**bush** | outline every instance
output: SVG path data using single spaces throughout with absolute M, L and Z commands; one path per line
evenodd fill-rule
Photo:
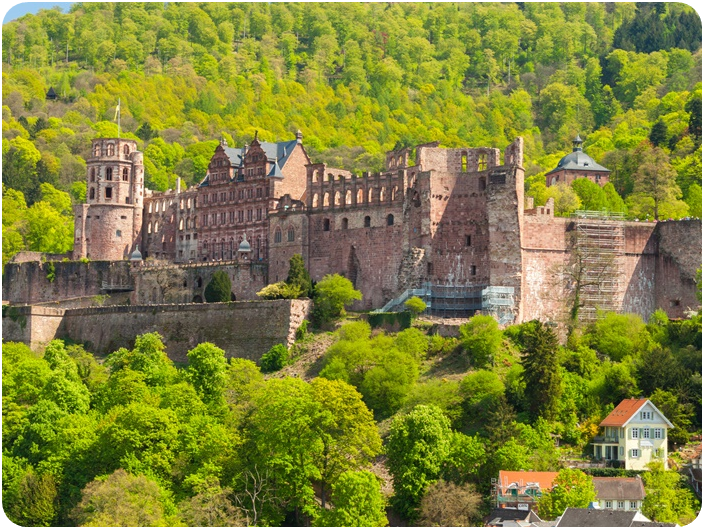
M 492 362 L 501 345 L 502 339 L 502 332 L 498 329 L 498 324 L 493 317 L 484 315 L 479 315 L 471 318 L 469 322 L 461 326 L 459 330 L 462 345 L 464 349 L 468 354 L 474 366 L 481 368 Z
M 425 302 L 421 298 L 414 296 L 407 300 L 404 305 L 411 313 L 414 318 L 426 310 L 427 306 Z
M 267 373 L 277 371 L 284 367 L 287 363 L 289 354 L 287 348 L 281 344 L 276 344 L 266 353 L 262 356 L 261 363 L 261 371 Z
M 325 323 L 341 317 L 345 315 L 345 306 L 356 300 L 362 300 L 362 295 L 360 291 L 355 290 L 353 284 L 346 278 L 338 274 L 327 275 L 315 286 L 315 301 L 314 314 L 317 324 Z
M 296 340 L 300 340 L 304 339 L 308 332 L 308 327 L 309 321 L 304 319 L 301 323 L 299 327 L 296 331 L 295 336 Z
M 230 279 L 226 272 L 222 271 L 216 271 L 213 275 L 211 280 L 206 287 L 204 294 L 206 302 L 228 302 L 232 300 L 231 283 Z
M 268 285 L 258 292 L 257 291 L 257 296 L 265 300 L 288 299 L 296 299 L 301 296 L 302 292 L 299 286 L 295 285 L 290 285 L 284 282 L 280 282 Z

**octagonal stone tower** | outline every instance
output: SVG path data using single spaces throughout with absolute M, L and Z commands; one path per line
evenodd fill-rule
M 74 248 L 73 255 L 74 259 L 87 258 L 94 260 L 120 260 L 128 258 L 139 242 L 142 223 L 144 179 L 143 154 L 137 150 L 136 140 L 113 138 L 99 138 L 92 141 L 92 157 L 87 160 L 87 189 L 86 204 L 74 206 L 75 225 Z

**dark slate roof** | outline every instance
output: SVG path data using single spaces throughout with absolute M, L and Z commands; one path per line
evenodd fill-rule
M 634 521 L 631 525 L 631 527 L 676 527 L 677 525 L 673 523 L 651 522 Z
M 575 150 L 561 159 L 556 167 L 546 174 L 550 174 L 557 171 L 566 170 L 586 170 L 600 172 L 610 172 L 610 170 L 598 164 L 587 154 L 580 150 Z
M 288 158 L 296 146 L 298 140 L 294 139 L 289 141 L 276 143 L 260 142 L 260 145 L 262 149 L 266 154 L 269 161 L 277 161 L 282 168 L 285 164 Z
M 498 518 L 502 521 L 509 520 L 528 520 L 531 514 L 531 511 L 521 510 L 517 509 L 499 508 L 493 508 L 488 517 L 488 521 L 494 520 Z
M 229 157 L 230 163 L 232 167 L 239 167 L 242 163 L 243 148 L 223 147 L 224 152 Z
M 638 477 L 631 478 L 619 477 L 593 477 L 592 479 L 598 500 L 622 500 L 642 501 L 645 497 L 645 492 L 642 480 Z
M 624 511 L 593 509 L 579 508 L 567 508 L 563 514 L 559 519 L 556 527 L 630 527 L 638 511 Z
M 272 167 L 268 175 L 270 177 L 284 178 L 283 177 L 283 173 L 282 173 L 278 162 L 274 161 L 272 165 Z
M 702 469 L 691 469 L 691 473 L 694 480 L 701 482 L 702 480 Z

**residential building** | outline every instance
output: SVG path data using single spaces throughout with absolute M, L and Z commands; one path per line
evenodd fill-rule
M 673 427 L 672 423 L 647 399 L 625 399 L 599 424 L 604 428 L 604 433 L 594 438 L 593 443 L 594 450 L 593 454 L 595 459 L 607 461 L 612 466 L 635 470 L 644 470 L 651 461 L 662 461 L 667 469 L 667 429 Z
M 623 477 L 593 477 L 592 479 L 597 495 L 597 503 L 600 508 L 606 510 L 613 510 L 636 511 L 641 509 L 643 501 L 646 495 L 642 480 L 639 476 L 633 478 Z
M 587 508 L 567 508 L 563 514 L 557 520 L 556 527 L 674 527 L 675 524 L 660 523 L 651 521 L 638 511 L 616 511 Z
M 508 471 L 500 470 L 498 481 L 494 483 L 494 491 L 495 499 L 494 506 L 502 508 L 510 508 L 528 511 L 536 505 L 542 494 L 551 490 L 558 473 L 554 472 Z

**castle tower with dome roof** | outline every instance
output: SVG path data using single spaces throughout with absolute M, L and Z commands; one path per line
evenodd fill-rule
M 563 182 L 569 185 L 573 181 L 579 178 L 587 178 L 603 187 L 609 180 L 610 170 L 598 164 L 587 154 L 583 152 L 582 147 L 583 141 L 578 134 L 573 141 L 573 152 L 565 156 L 559 161 L 557 166 L 546 174 L 546 185 L 549 186 Z

